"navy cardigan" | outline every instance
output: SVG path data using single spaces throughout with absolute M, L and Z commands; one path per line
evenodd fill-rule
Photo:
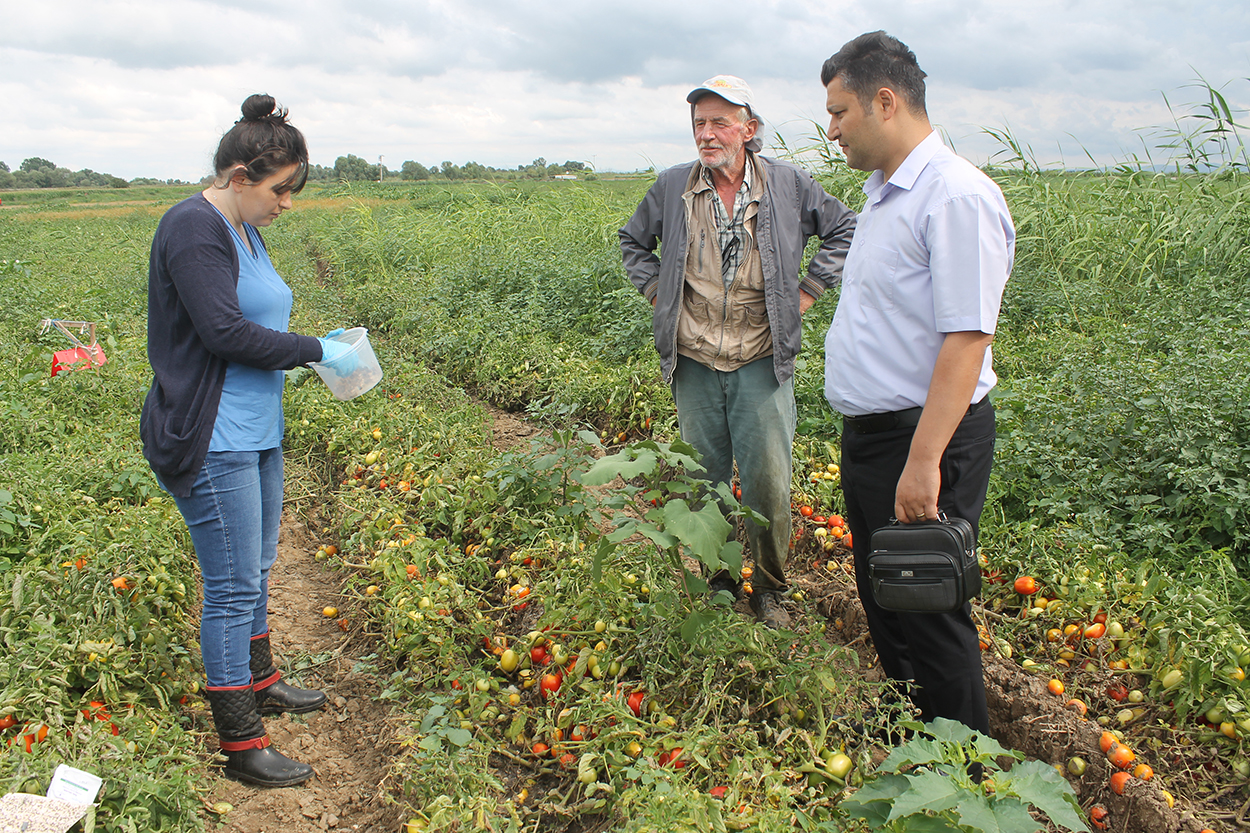
M 148 356 L 155 376 L 143 406 L 140 423 L 144 454 L 162 483 L 176 496 L 188 496 L 208 452 L 229 361 L 267 370 L 289 369 L 321 359 L 321 347 L 317 338 L 264 328 L 244 318 L 238 305 L 239 258 L 228 224 L 200 193 L 173 206 L 160 221 L 152 246 L 150 258 L 148 313 Z

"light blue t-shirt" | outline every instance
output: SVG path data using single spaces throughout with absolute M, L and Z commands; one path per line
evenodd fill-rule
M 209 451 L 258 451 L 280 446 L 284 430 L 282 399 L 285 372 L 281 370 L 263 370 L 231 361 L 227 366 L 225 381 Z M 240 269 L 237 291 L 240 308 L 244 318 L 269 329 L 287 332 L 293 300 L 292 292 L 273 268 L 255 227 L 243 224 L 251 242 L 251 252 L 225 217 L 239 255 Z

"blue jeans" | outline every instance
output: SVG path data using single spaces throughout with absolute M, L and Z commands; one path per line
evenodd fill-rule
M 749 520 L 745 527 L 756 570 L 752 580 L 757 590 L 783 591 L 786 587 L 784 572 L 791 531 L 792 444 L 796 426 L 796 410 L 792 379 L 782 386 L 777 383 L 771 355 L 729 372 L 718 371 L 679 355 L 672 380 L 681 436 L 701 453 L 707 479 L 714 484 L 730 481 L 736 460 L 743 495 L 740 501 L 770 520 L 767 530 Z
M 209 452 L 189 497 L 174 498 L 190 532 L 202 573 L 203 599 L 200 635 L 201 651 L 209 687 L 233 687 L 251 684 L 250 639 L 267 632 L 268 575 L 275 560 L 283 498 L 283 461 L 281 447 L 261 451 Z

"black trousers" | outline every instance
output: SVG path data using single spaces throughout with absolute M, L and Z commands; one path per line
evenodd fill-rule
M 886 674 L 892 679 L 913 682 L 912 697 L 926 722 L 938 717 L 950 718 L 988 735 L 989 727 L 979 642 L 969 603 L 951 614 L 895 613 L 878 607 L 873 599 L 866 565 L 872 531 L 888 524 L 893 515 L 897 483 L 905 465 L 915 427 L 903 427 L 871 434 L 843 433 L 841 473 L 849 527 L 852 534 L 857 586 L 875 646 Z M 977 532 L 993 459 L 995 424 L 993 406 L 987 400 L 963 417 L 940 462 L 941 482 L 938 507 L 949 516 L 965 518 Z

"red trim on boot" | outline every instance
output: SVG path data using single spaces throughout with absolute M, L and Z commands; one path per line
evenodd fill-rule
M 252 688 L 258 693 L 278 682 L 281 678 L 281 671 L 275 671 L 272 675 L 262 680 L 254 682 Z
M 266 734 L 258 738 L 242 741 L 220 741 L 220 749 L 225 752 L 243 751 L 250 749 L 263 749 L 270 746 L 270 739 Z
M 270 635 L 270 630 L 266 630 L 264 633 L 252 636 L 250 639 L 252 641 L 265 638 Z
M 253 687 L 251 683 L 243 685 L 235 686 L 216 686 L 206 685 L 205 687 L 207 691 L 240 691 L 250 689 Z

